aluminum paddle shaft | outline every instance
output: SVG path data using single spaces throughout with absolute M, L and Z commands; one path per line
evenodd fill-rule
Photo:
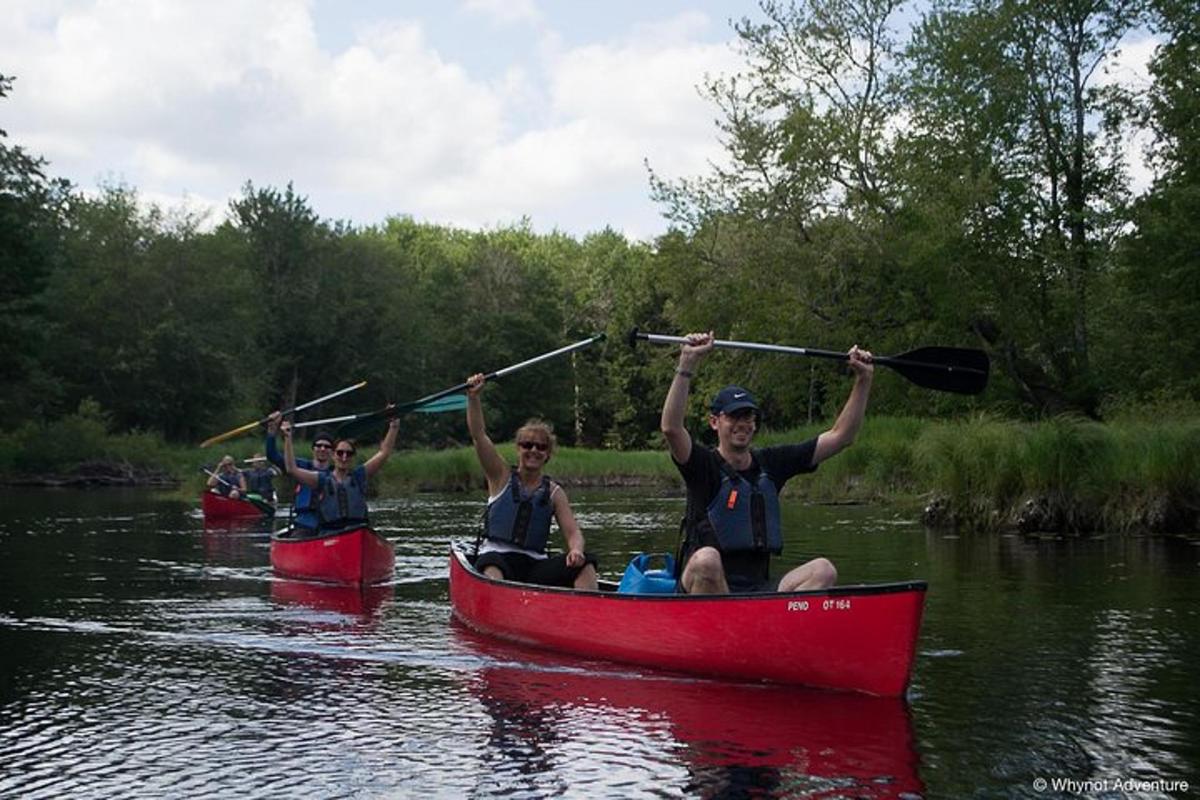
M 970 395 L 981 393 L 986 387 L 990 370 L 990 360 L 983 350 L 934 346 L 920 348 L 897 356 L 873 356 L 873 363 L 894 369 L 912 382 L 925 388 Z M 725 340 L 713 340 L 714 347 L 849 361 L 848 353 L 821 349 Z M 655 344 L 687 344 L 686 337 L 645 333 L 633 328 L 628 337 L 629 344 L 634 347 L 639 339 Z
M 469 385 L 464 382 L 413 401 L 388 407 L 382 410 L 359 415 L 339 428 L 338 435 L 342 437 L 354 437 L 380 421 L 390 419 L 400 414 L 417 411 L 442 399 L 465 391 Z M 599 333 L 588 338 L 484 375 L 484 380 L 488 381 L 505 376 L 528 367 L 586 348 L 606 338 L 604 333 Z

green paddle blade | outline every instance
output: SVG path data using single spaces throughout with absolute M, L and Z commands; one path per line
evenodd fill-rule
M 395 416 L 407 413 L 440 413 L 465 410 L 467 406 L 467 398 L 463 393 L 441 397 L 419 405 L 407 403 L 391 408 L 362 415 L 358 418 L 347 422 L 338 428 L 337 436 L 344 438 L 356 438 L 386 422 Z
M 438 413 L 465 410 L 467 406 L 467 396 L 462 394 L 457 394 L 437 400 L 410 410 L 416 413 Z

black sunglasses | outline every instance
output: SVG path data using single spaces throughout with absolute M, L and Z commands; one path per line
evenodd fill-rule
M 319 449 L 332 449 L 332 445 L 328 443 L 323 442 L 313 443 L 312 447 L 314 450 Z
M 355 454 L 355 450 L 336 450 L 335 455 L 340 457 L 347 458 Z
M 517 444 L 523 450 L 535 449 L 540 452 L 546 452 L 549 448 L 549 444 L 540 442 L 522 441 Z

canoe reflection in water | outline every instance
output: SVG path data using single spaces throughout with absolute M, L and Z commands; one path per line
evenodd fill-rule
M 909 709 L 903 700 L 805 688 L 640 674 L 568 656 L 559 656 L 485 638 L 456 622 L 453 626 L 456 642 L 488 664 L 468 676 L 468 686 L 492 719 L 489 743 L 499 757 L 520 762 L 519 772 L 524 776 L 561 770 L 576 729 L 580 738 L 596 742 L 598 720 L 617 730 L 621 742 L 606 742 L 605 752 L 682 767 L 682 785 L 660 787 L 665 796 L 734 797 L 805 797 L 920 798 L 924 792 Z M 570 787 L 570 770 L 561 780 L 563 789 Z
M 302 606 L 311 609 L 362 617 L 376 617 L 384 602 L 393 596 L 394 588 L 390 585 L 359 586 L 331 584 L 280 578 L 271 581 L 271 600 L 280 604 Z
M 215 521 L 206 519 L 203 524 L 203 547 L 206 560 L 212 564 L 224 567 L 240 567 L 257 568 L 261 566 L 263 559 L 263 544 L 269 540 L 271 529 L 269 520 L 262 519 L 246 520 L 219 520 Z

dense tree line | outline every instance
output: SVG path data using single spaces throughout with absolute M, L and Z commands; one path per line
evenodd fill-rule
M 423 395 L 604 330 L 607 345 L 499 382 L 487 395 L 495 432 L 504 436 L 530 413 L 550 418 L 566 441 L 614 447 L 642 446 L 653 440 L 672 353 L 664 348 L 629 350 L 623 336 L 633 326 L 669 333 L 715 328 L 721 337 L 843 349 L 856 342 L 885 354 L 934 343 L 984 348 L 996 365 L 991 388 L 982 398 L 934 395 L 893 376 L 878 380 L 874 410 L 902 414 L 951 414 L 980 408 L 1023 417 L 1068 411 L 1099 417 L 1115 404 L 1199 398 L 1197 312 L 1200 308 L 1200 47 L 1194 1 L 936 0 L 900 44 L 894 0 L 763 0 L 760 19 L 735 25 L 747 67 L 705 84 L 718 108 L 730 165 L 693 179 L 650 178 L 673 228 L 653 243 L 633 242 L 608 229 L 583 237 L 534 233 L 527 224 L 473 232 L 396 217 L 366 228 L 323 219 L 297 189 L 245 185 L 220 225 L 181 211 L 149 207 L 126 185 L 86 194 L 49 174 L 51 165 L 0 135 L 0 408 L 6 429 L 98 407 L 115 429 L 152 431 L 177 442 L 198 439 L 277 407 L 365 379 L 371 384 L 329 412 L 363 410 Z M 829 417 L 844 397 L 844 378 L 833 365 L 726 352 L 705 366 L 694 402 L 732 378 L 760 390 L 771 425 L 791 425 Z M 1159 34 L 1150 87 L 1139 93 L 1101 81 L 1100 66 L 1135 29 Z M 1150 131 L 1157 179 L 1135 198 L 1120 145 L 1135 130 Z M 434 445 L 464 437 L 460 416 L 413 418 L 407 441 Z M 14 88 L 13 78 L 0 76 L 0 98 Z

